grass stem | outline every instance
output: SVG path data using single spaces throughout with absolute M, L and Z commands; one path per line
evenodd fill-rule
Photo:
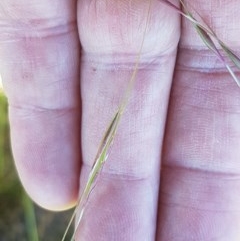
M 24 212 L 25 223 L 27 236 L 28 237 L 28 241 L 39 241 L 38 237 L 38 233 L 37 228 L 35 211 L 33 203 L 27 195 L 23 192 L 22 193 L 22 204 Z
M 147 12 L 146 24 L 144 29 L 143 36 L 139 52 L 138 52 L 133 72 L 127 86 L 122 99 L 119 106 L 110 123 L 102 139 L 96 156 L 84 190 L 80 198 L 72 216 L 65 232 L 63 236 L 62 241 L 64 241 L 72 222 L 77 213 L 81 214 L 76 221 L 76 227 L 71 239 L 73 241 L 75 237 L 77 230 L 81 222 L 88 199 L 93 189 L 96 185 L 96 178 L 102 169 L 104 164 L 105 163 L 110 149 L 112 145 L 117 132 L 118 127 L 122 116 L 125 111 L 127 105 L 135 82 L 137 74 L 143 47 L 148 26 L 150 15 L 151 6 L 152 0 L 149 0 L 149 6 Z

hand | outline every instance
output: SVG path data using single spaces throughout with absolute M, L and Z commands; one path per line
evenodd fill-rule
M 239 121 L 239 102 L 240 90 L 222 65 L 197 36 L 191 24 L 157 0 L 153 0 L 151 15 L 142 53 L 135 87 L 129 104 L 121 122 L 116 139 L 97 185 L 89 199 L 83 222 L 79 228 L 76 240 L 110 241 L 182 241 L 199 240 L 235 241 L 239 239 L 240 174 L 239 149 L 240 134 Z M 9 0 L 0 4 L 0 64 L 4 87 L 9 101 L 9 112 L 13 152 L 18 172 L 25 189 L 35 202 L 48 209 L 61 210 L 73 206 L 76 202 L 79 190 L 82 191 L 103 134 L 117 108 L 132 73 L 143 36 L 148 5 L 148 0 L 79 0 L 78 4 L 72 0 L 45 1 Z M 220 2 L 216 0 L 207 1 L 197 0 L 192 3 L 207 23 L 211 25 L 225 42 L 234 49 L 239 48 L 240 27 L 238 23 L 240 8 L 238 0 Z M 81 55 L 78 35 L 81 42 Z

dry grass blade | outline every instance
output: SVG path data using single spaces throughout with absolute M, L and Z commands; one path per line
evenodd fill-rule
M 80 213 L 78 218 L 76 222 L 76 227 L 78 227 L 82 219 L 87 201 L 92 190 L 99 172 L 102 169 L 103 165 L 107 158 L 107 154 L 114 139 L 118 126 L 120 119 L 121 115 L 119 110 L 115 115 L 109 126 L 106 131 L 104 136 L 102 140 L 95 160 L 88 178 L 87 183 L 82 194 L 77 206 L 71 219 L 71 223 L 78 211 Z M 77 230 L 77 228 L 76 228 L 72 236 L 71 241 L 74 240 L 75 235 Z M 66 230 L 63 240 L 64 240 L 68 230 Z M 68 225 L 69 229 L 70 225 Z
M 226 55 L 239 70 L 240 68 L 240 59 L 226 44 L 221 41 L 213 30 L 205 23 L 201 17 L 201 15 L 196 11 L 195 11 L 199 17 L 202 22 L 201 22 L 195 18 L 189 9 L 185 4 L 183 0 L 179 0 L 182 7 L 182 9 L 181 9 L 167 0 L 158 0 L 162 3 L 166 5 L 174 10 L 183 16 L 192 23 L 198 34 L 201 38 L 204 43 L 221 61 L 223 63 L 230 74 L 239 87 L 240 87 L 240 81 L 233 70 L 226 62 L 223 56 L 213 41 L 212 38 L 214 38 Z
M 95 159 L 90 173 L 88 177 L 86 185 L 78 203 L 75 209 L 65 232 L 61 241 L 65 241 L 67 234 L 72 223 L 77 213 L 79 213 L 79 217 L 76 221 L 76 227 L 74 232 L 71 238 L 71 241 L 75 240 L 75 235 L 83 217 L 86 204 L 91 193 L 91 192 L 96 184 L 96 179 L 104 164 L 107 158 L 109 151 L 114 139 L 122 116 L 124 112 L 129 101 L 130 96 L 132 91 L 138 70 L 139 65 L 142 51 L 144 42 L 149 20 L 152 0 L 149 0 L 149 5 L 147 13 L 146 23 L 140 48 L 135 64 L 133 72 L 131 78 L 129 82 L 122 100 L 120 103 L 119 107 L 104 135 L 101 142 Z
M 191 22 L 193 24 L 198 25 L 201 29 L 205 30 L 208 34 L 216 38 L 218 38 L 217 37 L 210 27 L 205 24 L 203 24 L 193 17 L 192 13 L 185 9 L 187 9 L 185 5 L 184 6 L 184 11 L 180 8 L 167 0 L 158 0 L 158 1 L 174 10 L 181 15 Z M 179 2 L 183 5 L 184 3 L 181 1 Z
M 193 19 L 187 14 L 183 12 L 180 8 L 169 1 L 167 0 L 157 0 L 160 2 L 163 4 L 164 4 L 169 7 L 176 11 L 176 12 L 180 14 L 191 21 L 195 22 L 196 23 L 198 22 L 193 20 L 195 19 Z
M 225 65 L 228 71 L 232 77 L 239 87 L 240 87 L 240 82 L 238 78 L 235 73 L 230 66 L 226 64 L 227 65 Z
M 238 56 L 233 53 L 234 52 L 230 50 L 224 43 L 220 42 L 220 44 L 222 48 L 229 58 L 234 64 L 239 70 L 240 68 L 240 60 Z M 232 69 L 227 65 L 228 66 L 226 66 L 229 72 L 232 76 L 235 81 L 240 88 L 240 81 L 237 77 Z
M 229 48 L 224 42 L 219 39 L 217 35 L 210 26 L 207 25 L 199 13 L 199 12 L 194 9 L 196 13 L 201 21 L 201 22 L 196 20 L 191 13 L 187 10 L 188 11 L 188 15 L 190 15 L 189 21 L 190 19 L 192 23 L 196 23 L 200 29 L 201 28 L 204 31 L 210 36 L 214 38 L 218 43 L 227 56 L 234 64 L 239 70 L 240 68 L 240 59 L 234 52 L 234 51 Z M 181 4 L 184 5 L 184 9 L 187 9 L 182 0 L 180 0 Z M 187 3 L 192 7 L 190 8 L 194 8 L 189 4 L 191 3 Z
M 62 241 L 65 240 L 66 236 L 73 221 L 78 211 L 80 213 L 79 217 L 76 223 L 76 227 L 80 224 L 84 211 L 85 206 L 88 198 L 91 192 L 91 188 L 92 188 L 96 179 L 97 175 L 101 169 L 101 168 L 106 160 L 107 156 L 107 151 L 109 148 L 114 138 L 120 118 L 119 111 L 115 115 L 109 126 L 106 131 L 104 136 L 102 140 L 98 151 L 88 179 L 86 185 L 79 201 L 78 202 L 77 206 L 74 211 L 66 230 L 62 239 Z M 72 241 L 74 237 L 76 230 L 75 231 L 71 239 Z
M 240 58 L 235 54 L 234 53 L 231 49 L 227 47 L 224 43 L 220 41 L 219 44 L 220 44 L 222 48 L 228 56 L 238 69 L 240 69 Z

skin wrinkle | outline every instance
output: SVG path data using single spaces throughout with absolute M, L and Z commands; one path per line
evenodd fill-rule
M 120 181 L 138 182 L 145 182 L 152 183 L 152 176 L 150 175 L 141 176 L 131 175 L 131 173 L 121 172 L 115 172 L 115 170 L 111 171 L 112 170 L 106 171 L 104 167 L 103 168 L 100 173 L 98 179 L 103 179 L 106 181 L 112 182 L 113 181 L 117 181 L 122 180 Z M 86 169 L 83 171 L 89 173 L 92 167 L 92 166 L 87 163 L 84 163 L 82 167 L 82 169 Z M 111 150 L 110 151 L 111 153 Z
M 227 187 L 229 183 L 226 183 L 225 178 L 221 179 L 221 174 L 218 173 L 211 176 L 209 173 L 195 170 L 190 171 L 186 169 L 170 169 L 168 168 L 166 172 L 163 172 L 164 178 L 163 188 L 161 191 L 162 198 L 160 203 L 162 207 L 160 211 L 165 212 L 172 209 L 176 214 L 175 219 L 178 219 L 178 215 L 181 211 L 185 215 L 193 215 L 195 216 L 190 216 L 185 220 L 189 220 L 188 224 L 188 229 L 195 239 L 196 240 L 205 240 L 204 237 L 208 237 L 207 233 L 214 233 L 210 236 L 215 238 L 215 234 L 224 237 L 228 232 L 224 229 L 218 230 L 222 219 L 216 219 L 212 220 L 210 216 L 218 216 L 225 215 L 229 221 L 232 215 L 238 216 L 239 210 L 239 197 L 237 201 L 235 198 L 236 195 L 229 190 L 229 196 L 224 194 L 221 190 L 223 185 Z M 176 189 L 169 194 L 168 186 L 172 186 L 173 183 Z M 183 237 L 175 236 L 181 240 L 191 237 L 184 234 Z M 178 233 L 181 229 L 181 222 L 178 222 L 179 230 L 172 231 Z M 226 226 L 228 222 L 225 217 L 225 228 L 230 226 Z M 165 239 L 161 236 L 163 240 L 169 240 L 169 235 Z M 177 189 L 180 184 L 181 186 L 181 190 Z M 232 179 L 234 185 L 236 185 L 235 181 Z M 197 229 L 196 230 L 193 235 L 193 229 Z M 217 190 L 221 193 L 216 194 Z M 165 221 L 162 228 L 164 229 Z M 165 217 L 170 220 L 172 218 Z M 174 173 L 169 171 L 174 170 Z M 215 181 L 217 177 L 218 182 Z M 208 229 L 201 229 L 205 227 Z M 172 178 L 173 175 L 176 178 Z M 177 196 L 178 193 L 181 196 Z M 232 237 L 238 237 L 237 235 Z M 171 195 L 166 195 L 166 193 Z
M 182 203 L 180 204 L 176 202 L 169 202 L 169 200 L 165 201 L 167 202 L 162 201 L 161 203 L 162 205 L 167 207 L 170 208 L 176 207 L 180 208 L 187 209 L 190 211 L 205 212 L 212 214 L 216 214 L 216 213 L 221 215 L 228 214 L 235 214 L 239 215 L 240 214 L 240 210 L 238 209 L 234 209 L 230 210 L 228 209 L 224 210 L 220 209 L 208 209 L 201 207 L 197 207 L 186 205 L 185 205 Z M 162 195 L 166 196 L 169 194 L 167 193 L 161 192 Z M 205 202 L 207 201 L 199 199 L 196 201 Z M 182 200 L 182 202 L 185 202 L 187 200 Z
M 2 33 L 0 39 L 2 43 L 12 42 L 13 40 L 17 42 L 23 41 L 27 39 L 36 38 L 40 38 L 38 39 L 61 35 L 65 35 L 70 33 L 76 31 L 76 23 L 77 22 L 73 21 L 66 23 L 60 23 L 52 25 L 51 22 L 47 21 L 46 23 L 42 23 L 39 19 L 37 25 L 35 24 L 27 24 L 25 25 L 13 22 L 10 26 L 5 25 L 2 23 L 0 23 Z M 52 22 L 56 23 L 56 20 Z
M 94 212 L 94 219 L 89 222 L 86 218 L 80 226 L 78 231 L 79 235 L 79 240 L 91 240 L 96 239 L 96 235 L 92 232 L 91 233 L 92 228 L 104 223 L 107 231 L 98 233 L 98 240 L 106 240 L 106 238 L 110 240 L 118 240 L 120 235 L 121 240 L 129 240 L 134 238 L 140 231 L 141 237 L 148 238 L 148 240 L 154 240 L 152 234 L 144 231 L 148 222 L 152 223 L 155 215 L 153 205 L 149 206 L 148 210 L 141 204 L 142 200 L 147 200 L 148 203 L 153 203 L 152 194 L 154 191 L 151 187 L 157 187 L 152 185 L 150 179 L 146 180 L 134 180 L 122 179 L 118 176 L 111 176 L 105 173 L 101 173 L 101 178 L 99 178 L 98 188 L 94 189 L 88 203 L 86 213 L 85 212 L 86 217 L 92 217 L 92 212 Z M 85 169 L 82 174 L 82 179 L 87 176 L 85 176 L 87 173 Z M 122 189 L 127 191 L 123 193 L 118 191 Z M 118 201 L 122 204 L 115 207 L 115 206 Z M 148 217 L 144 215 L 145 211 L 148 211 Z M 101 202 L 101 210 L 97 207 Z M 116 216 L 120 221 L 116 222 Z M 134 227 L 129 230 L 129 226 Z M 82 184 L 86 183 L 83 179 Z M 115 231 L 119 230 L 120 234 Z M 138 198 L 135 200 L 136 194 Z M 132 226 L 133 223 L 137 225 Z
M 94 72 L 98 70 L 127 71 L 133 71 L 136 59 L 136 55 L 134 54 L 123 53 L 119 54 L 95 54 L 88 52 L 83 52 L 81 58 L 81 62 L 83 66 L 86 64 L 90 65 L 94 71 Z M 174 51 L 170 52 L 165 52 L 161 54 L 149 55 L 150 54 L 142 55 L 139 65 L 138 69 L 140 70 L 155 71 L 158 69 L 158 73 L 163 73 L 163 71 L 167 71 L 167 69 L 163 69 L 157 67 L 163 65 L 165 65 L 168 61 L 169 59 L 174 57 L 176 53 L 177 52 Z M 97 75 L 100 72 L 96 72 Z
M 76 16 L 75 12 L 75 8 L 68 7 L 75 5 L 77 1 L 75 0 L 70 0 L 67 2 L 64 0 L 58 0 L 54 1 L 50 4 L 46 4 L 49 2 L 46 0 L 41 1 L 33 0 L 35 1 L 24 0 L 20 0 L 17 2 L 13 0 L 2 0 L 0 4 L 0 19 L 2 18 L 6 19 L 23 21 L 26 22 L 36 19 L 56 19 L 60 18 L 65 20 L 70 18 L 71 19 Z
M 69 114 L 69 112 L 77 112 L 79 109 L 79 107 L 65 108 L 66 109 L 61 108 L 57 109 L 47 109 L 39 107 L 35 107 L 31 105 L 27 106 L 21 106 L 13 105 L 9 104 L 9 108 L 15 109 L 17 111 L 21 113 L 21 118 L 25 117 L 26 118 L 31 118 L 32 115 L 37 115 L 37 113 L 42 114 L 42 113 L 46 114 L 51 113 L 54 111 L 57 115 L 54 117 L 59 118 L 61 117 L 61 116 Z
M 181 47 L 181 51 L 179 52 L 178 57 L 179 60 L 177 64 L 176 69 L 180 70 L 195 71 L 196 71 L 209 74 L 214 73 L 218 74 L 216 73 L 222 74 L 227 73 L 229 76 L 229 73 L 223 65 L 222 61 L 214 54 L 209 50 L 203 48 L 193 49 L 186 47 Z M 229 59 L 225 59 L 225 60 L 234 71 L 238 77 L 240 70 L 234 66 L 234 65 Z M 239 56 L 239 51 L 235 53 Z
M 213 173 L 190 169 L 185 168 L 181 168 L 174 169 L 181 175 L 177 175 L 174 181 L 171 181 L 172 176 L 175 175 L 173 171 L 173 167 L 164 166 L 164 176 L 169 175 L 167 178 L 168 182 L 162 190 L 161 193 L 162 197 L 161 202 L 166 204 L 168 203 L 174 206 L 173 204 L 187 208 L 188 205 L 190 208 L 214 212 L 214 210 L 217 212 L 232 212 L 234 211 L 239 212 L 240 197 L 235 198 L 235 193 L 229 190 L 227 196 L 220 191 L 227 186 L 233 185 L 237 188 L 239 188 L 240 183 L 238 179 L 227 178 L 232 175 L 229 173 Z M 177 183 L 181 184 L 182 188 L 181 190 L 177 190 L 173 193 L 168 192 L 168 185 L 171 185 L 171 183 Z M 216 183 L 216 177 L 219 180 Z M 207 183 L 203 180 L 206 179 Z

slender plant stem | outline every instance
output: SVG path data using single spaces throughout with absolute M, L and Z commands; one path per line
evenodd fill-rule
M 76 227 L 71 239 L 73 241 L 75 237 L 76 233 L 81 221 L 84 214 L 86 204 L 91 193 L 91 192 L 96 185 L 96 178 L 101 170 L 102 170 L 103 166 L 106 161 L 110 148 L 112 145 L 117 132 L 118 127 L 122 116 L 125 111 L 127 105 L 135 82 L 138 71 L 140 61 L 144 43 L 149 21 L 152 2 L 152 0 L 149 0 L 149 5 L 147 11 L 146 23 L 143 34 L 143 38 L 141 44 L 139 52 L 138 52 L 133 72 L 127 86 L 122 99 L 118 108 L 108 127 L 105 132 L 104 136 L 102 139 L 95 159 L 85 187 L 83 192 L 74 211 L 69 223 L 62 239 L 64 241 L 71 225 L 77 213 L 79 213 L 79 217 L 76 221 Z
M 27 195 L 23 192 L 22 193 L 22 204 L 24 212 L 26 231 L 28 239 L 28 241 L 39 241 L 38 236 L 37 226 L 36 221 L 36 217 L 33 203 Z

